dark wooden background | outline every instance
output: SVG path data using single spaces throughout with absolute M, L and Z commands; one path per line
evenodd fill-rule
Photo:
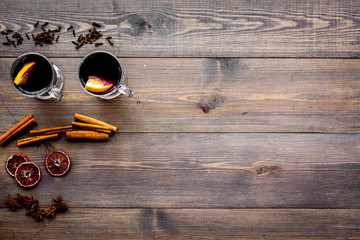
M 0 173 L 0 239 L 71 239 L 75 238 L 88 239 L 222 239 L 360 239 L 360 2 L 356 0 L 342 0 L 206 1 L 96 1 L 5 0 L 0 2 L 0 30 L 11 28 L 23 34 L 35 32 L 33 26 L 36 21 L 49 22 L 49 28 L 63 27 L 58 44 L 41 47 L 26 39 L 16 48 L 0 45 L 0 134 L 5 132 L 28 114 L 33 114 L 39 124 L 32 129 L 68 125 L 76 112 L 103 120 L 118 127 L 118 132 L 102 143 L 68 142 L 62 136 L 59 140 L 19 149 L 13 141 L 0 149 L 2 165 L 13 152 L 23 152 L 42 169 L 42 181 L 32 190 L 23 189 L 2 169 Z M 64 92 L 66 99 L 62 102 L 24 98 L 13 89 L 9 80 L 9 70 L 14 59 L 21 54 L 30 51 L 42 53 L 61 68 L 65 78 Z M 128 86 L 136 92 L 131 100 L 123 96 L 109 101 L 95 98 L 82 91 L 77 79 L 78 64 L 87 53 L 101 49 L 114 53 L 123 64 L 128 76 Z M 41 207 L 46 207 L 57 194 L 61 194 L 71 209 L 66 213 L 57 215 L 56 219 L 39 222 L 25 215 L 24 209 L 12 212 L 4 205 L 8 194 L 24 193 L 39 199 Z M 78 34 L 87 32 L 93 21 L 101 22 L 103 34 L 113 36 L 114 47 L 105 42 L 102 47 L 87 46 L 76 51 L 71 43 L 74 38 L 70 32 L 62 31 L 72 24 Z M 65 177 L 52 178 L 44 168 L 43 158 L 54 147 L 68 153 L 72 160 L 71 170 Z M 209 113 L 201 108 L 210 105 Z

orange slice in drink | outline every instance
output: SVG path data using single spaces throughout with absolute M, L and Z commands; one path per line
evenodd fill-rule
M 92 92 L 99 93 L 104 92 L 110 89 L 113 85 L 112 83 L 108 83 L 108 82 L 104 80 L 94 76 L 90 76 L 85 86 L 85 89 Z
M 14 84 L 19 85 L 24 84 L 26 83 L 28 79 L 32 69 L 34 66 L 36 62 L 31 62 L 27 64 L 26 64 L 18 73 L 14 81 Z

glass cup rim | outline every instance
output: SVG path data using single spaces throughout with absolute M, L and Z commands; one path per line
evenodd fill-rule
M 16 91 L 17 91 L 21 94 L 28 97 L 34 97 L 43 95 L 43 94 L 48 92 L 52 87 L 54 85 L 55 75 L 55 70 L 53 66 L 51 61 L 45 56 L 42 54 L 35 52 L 26 52 L 17 57 L 13 63 L 11 68 L 10 71 L 10 78 L 12 86 L 14 87 Z M 28 94 L 26 93 L 21 91 L 15 86 L 13 76 L 13 71 L 14 71 L 16 66 L 20 61 L 20 59 L 28 55 L 36 55 L 44 59 L 49 65 L 52 71 L 52 77 L 51 82 L 48 87 L 47 87 L 33 95 L 32 94 Z
M 127 84 L 125 76 L 125 71 L 121 63 L 115 55 L 107 51 L 101 50 L 95 50 L 97 51 L 93 51 L 84 56 L 84 57 L 81 61 L 78 68 L 78 80 L 80 84 L 80 85 L 84 91 L 93 96 L 103 98 L 101 97 L 105 97 L 113 95 L 116 90 L 118 90 L 118 86 L 121 85 L 125 85 Z M 105 94 L 95 94 L 85 89 L 80 78 L 80 69 L 85 60 L 85 59 L 94 54 L 98 54 L 96 53 L 103 53 L 109 55 L 116 60 L 120 67 L 121 74 L 120 79 L 117 84 L 117 85 L 113 87 L 113 90 Z

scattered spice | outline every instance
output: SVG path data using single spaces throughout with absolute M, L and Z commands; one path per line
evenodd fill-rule
M 64 211 L 68 210 L 68 205 L 67 207 L 66 203 L 62 198 L 60 194 L 59 193 L 58 197 L 53 199 L 53 205 L 56 209 L 57 212 L 66 212 Z
M 27 208 L 26 215 L 34 217 L 37 221 L 41 221 L 45 218 L 43 217 L 51 218 L 55 218 L 56 214 L 59 213 L 64 212 L 68 210 L 68 207 L 65 202 L 59 194 L 58 197 L 53 199 L 53 205 L 43 210 L 39 207 L 39 201 L 33 198 L 33 196 L 25 196 L 21 194 L 17 194 L 17 198 L 13 198 L 9 193 L 8 195 L 8 199 L 6 202 L 7 206 L 13 211 L 14 211 L 18 208 L 22 208 L 23 207 Z
M 36 212 L 39 207 L 39 205 L 38 204 L 34 204 L 30 207 L 32 208 L 27 209 L 26 214 L 26 215 L 31 216 Z
M 44 209 L 44 212 L 47 218 L 55 218 L 57 209 L 55 206 L 51 206 L 53 207 L 49 207 L 46 209 Z
M 93 23 L 92 21 L 92 25 L 95 27 L 100 27 L 102 26 L 98 23 L 94 21 Z
M 44 31 L 42 32 L 37 32 L 39 33 L 35 35 L 34 38 L 35 45 L 38 45 L 43 46 L 43 44 L 53 44 L 54 36 L 51 31 L 53 31 L 49 29 L 48 31 L 42 27 L 40 28 Z
M 60 35 L 55 38 L 54 33 L 59 33 L 63 27 L 59 26 L 55 29 L 45 29 L 45 27 L 49 25 L 49 22 L 46 22 L 40 26 L 42 32 L 38 32 L 37 34 L 31 34 L 33 42 L 37 45 L 44 46 L 44 44 L 48 45 L 52 45 L 54 41 L 58 42 Z M 88 34 L 83 34 L 79 36 L 76 42 L 75 47 L 77 49 L 81 48 L 85 44 L 91 44 L 95 43 L 96 47 L 103 45 L 103 43 L 96 43 L 97 40 L 103 35 L 102 32 L 97 30 L 96 27 L 101 27 L 101 24 L 96 22 L 92 22 L 93 28 L 90 28 Z M 13 39 L 7 39 L 7 42 L 3 42 L 3 45 L 12 45 L 15 47 L 23 43 L 23 38 L 19 32 L 15 32 L 12 36 Z M 1 30 L 0 33 L 4 35 L 8 35 L 10 33 L 15 31 L 9 29 Z M 67 31 L 72 30 L 73 37 L 76 37 L 76 33 L 73 26 L 71 24 L 67 29 Z M 112 47 L 115 44 L 110 40 L 113 37 L 107 36 L 106 39 Z M 39 26 L 40 22 L 38 20 L 34 25 L 35 30 Z M 27 39 L 30 40 L 30 37 L 28 33 L 25 33 Z M 14 41 L 17 40 L 17 42 Z
M 112 39 L 112 37 L 107 36 L 106 39 L 110 44 L 112 47 L 113 45 L 113 41 L 112 43 L 110 39 Z
M 25 196 L 21 194 L 17 194 L 17 197 L 14 199 L 21 205 L 23 205 L 24 204 Z
M 42 221 L 45 214 L 44 211 L 39 208 L 35 209 L 37 210 L 31 215 L 38 221 Z
M 24 199 L 23 203 L 23 207 L 27 208 L 25 209 L 29 209 L 33 206 L 31 205 L 38 204 L 38 200 L 35 199 L 34 201 L 33 196 L 26 196 Z
M 9 193 L 8 195 L 8 200 L 6 202 L 7 206 L 13 211 L 16 211 L 17 208 L 21 207 L 21 206 L 17 200 L 13 198 Z

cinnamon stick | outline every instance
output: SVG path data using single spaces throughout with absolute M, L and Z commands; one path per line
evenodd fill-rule
M 111 129 L 108 127 L 99 125 L 84 123 L 76 122 L 72 122 L 72 125 L 77 127 L 94 131 L 103 132 L 109 134 L 111 133 Z
M 12 138 L 16 135 L 24 130 L 34 123 L 36 122 L 35 118 L 30 114 L 22 120 L 20 122 L 10 129 L 0 137 L 0 145 L 2 145 L 6 142 Z
M 66 126 L 50 128 L 38 130 L 31 130 L 30 132 L 30 136 L 48 135 L 51 134 L 59 133 L 63 132 L 72 131 L 73 129 L 71 125 L 67 126 Z
M 68 140 L 87 141 L 105 141 L 109 140 L 109 134 L 104 133 L 100 132 L 92 131 L 68 131 L 70 132 L 66 132 L 66 139 Z
M 116 132 L 117 128 L 117 127 L 114 126 L 99 120 L 95 119 L 96 118 L 87 117 L 87 116 L 76 113 L 75 112 L 74 118 L 80 121 L 87 123 L 98 125 L 109 127 L 112 131 Z
M 20 146 L 18 147 L 30 144 L 48 140 L 56 139 L 60 136 L 59 135 L 57 132 L 56 134 L 52 134 L 39 136 L 35 136 L 23 139 L 17 141 L 17 145 Z

